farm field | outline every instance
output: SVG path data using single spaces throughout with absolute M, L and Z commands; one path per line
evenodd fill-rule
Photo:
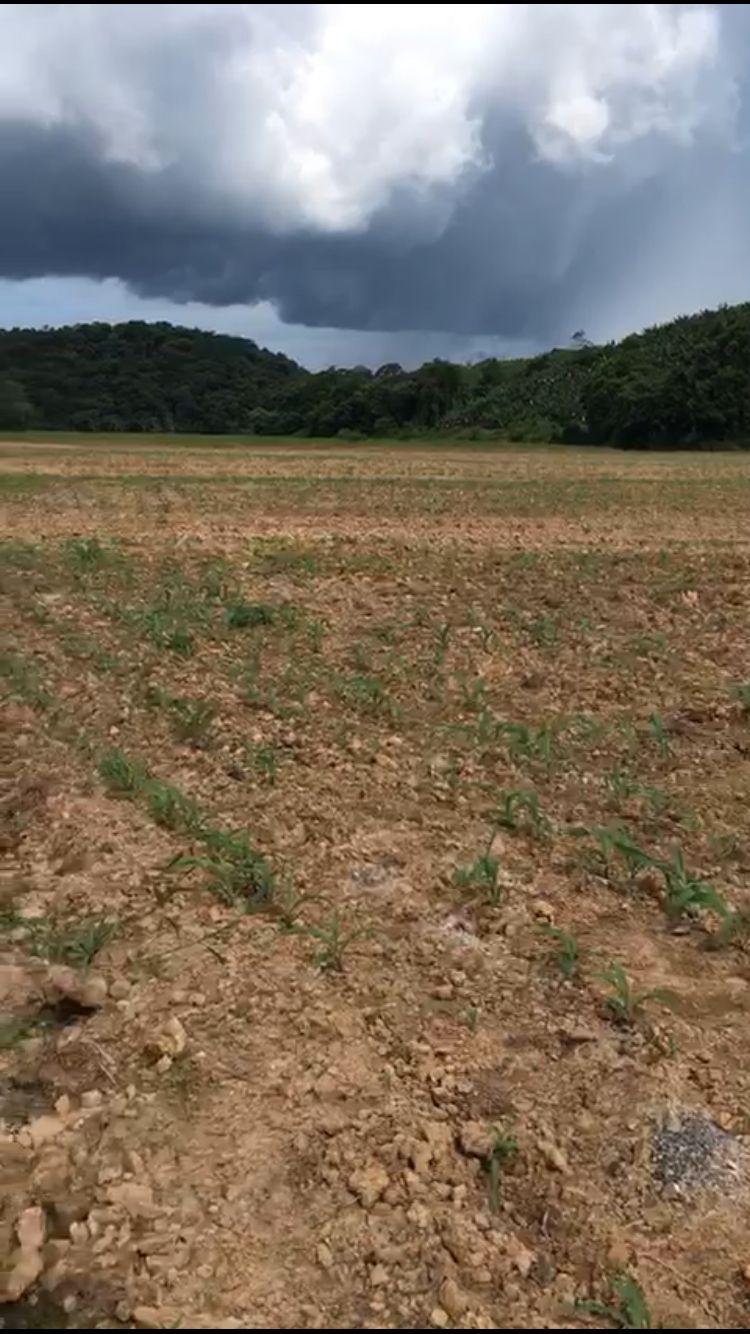
M 744 1327 L 750 1299 L 750 455 L 431 446 L 96 442 L 68 438 L 0 443 L 4 733 L 0 915 L 0 1227 L 6 1324 L 50 1311 L 73 1327 L 551 1328 Z

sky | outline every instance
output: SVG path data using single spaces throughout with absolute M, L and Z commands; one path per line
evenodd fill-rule
M 576 329 L 598 342 L 709 305 L 750 299 L 750 5 L 404 4 L 2 4 L 0 13 L 0 325 L 55 325 L 89 320 L 158 319 L 246 335 L 311 367 L 518 354 L 566 343 Z

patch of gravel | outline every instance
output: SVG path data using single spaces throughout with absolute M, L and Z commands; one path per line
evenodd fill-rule
M 740 1171 L 739 1147 L 735 1138 L 720 1128 L 707 1116 L 700 1112 L 689 1111 L 672 1113 L 656 1127 L 652 1141 L 652 1170 L 660 1184 L 678 1195 L 702 1188 L 715 1187 L 730 1188 L 738 1183 Z

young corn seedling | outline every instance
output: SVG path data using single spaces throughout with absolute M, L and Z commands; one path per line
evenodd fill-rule
M 634 987 L 620 962 L 612 961 L 602 973 L 601 978 L 612 990 L 606 998 L 606 1008 L 614 1022 L 625 1027 L 632 1027 L 643 1019 L 646 1005 L 651 1002 L 670 1008 L 674 1006 L 674 997 L 669 991 L 657 988 L 639 990 Z
M 157 825 L 173 830 L 178 830 L 196 835 L 200 833 L 203 823 L 203 817 L 199 807 L 193 800 L 187 797 L 177 788 L 158 779 L 149 779 L 143 789 L 149 814 Z
M 503 723 L 499 725 L 499 730 L 506 738 L 509 754 L 512 759 L 523 759 L 542 762 L 549 771 L 555 757 L 556 747 L 561 728 L 560 724 L 543 724 L 537 728 L 515 723 Z
M 570 933 L 561 928 L 545 923 L 541 928 L 544 934 L 553 941 L 555 945 L 552 956 L 560 971 L 567 980 L 572 980 L 579 972 L 582 954 L 581 948 L 576 938 Z
M 615 857 L 620 857 L 625 864 L 630 885 L 639 870 L 656 867 L 660 864 L 648 853 L 635 842 L 624 828 L 617 826 L 595 828 L 590 831 L 596 843 L 607 879 L 613 880 L 613 864 Z
M 667 730 L 660 715 L 654 713 L 649 716 L 649 731 L 662 759 L 668 758 L 671 753 L 671 747 Z
M 148 777 L 145 765 L 140 761 L 130 759 L 121 749 L 111 749 L 103 755 L 99 763 L 99 773 L 111 792 L 132 798 L 138 795 L 143 789 Z
M 322 925 L 307 927 L 307 934 L 318 943 L 314 958 L 314 964 L 321 972 L 343 972 L 343 962 L 345 953 L 356 940 L 367 937 L 370 933 L 366 928 L 345 929 L 345 925 L 338 913 L 334 914 Z
M 538 836 L 544 835 L 549 827 L 549 822 L 542 812 L 538 795 L 534 790 L 517 789 L 503 793 L 499 810 L 496 815 L 497 824 L 501 827 L 514 831 L 525 827 Z
M 492 1146 L 489 1154 L 485 1160 L 485 1169 L 487 1173 L 489 1204 L 491 1212 L 497 1215 L 500 1211 L 501 1199 L 501 1182 L 503 1169 L 506 1164 L 518 1151 L 518 1144 L 513 1135 L 505 1132 L 501 1127 L 496 1125 L 491 1127 L 492 1137 Z
M 712 885 L 689 872 L 686 868 L 682 851 L 679 847 L 673 853 L 672 863 L 661 863 L 660 868 L 664 873 L 666 884 L 666 893 L 665 904 L 667 915 L 671 920 L 678 920 L 686 916 L 695 916 L 702 910 L 713 912 L 724 922 L 732 916 L 729 905 Z
M 208 886 L 221 902 L 233 907 L 240 907 L 247 911 L 256 911 L 268 907 L 272 901 L 275 887 L 275 877 L 264 856 L 251 846 L 248 835 L 209 830 L 199 836 L 208 851 L 203 856 L 181 856 L 170 863 L 171 869 L 191 871 L 197 869 L 208 873 Z
M 490 851 L 494 835 L 491 835 L 486 852 L 472 863 L 456 868 L 454 875 L 454 883 L 461 888 L 478 891 L 483 894 L 489 906 L 497 907 L 501 901 L 503 891 L 499 879 L 500 863 L 498 858 L 492 855 Z
M 280 931 L 285 934 L 290 934 L 303 929 L 300 925 L 301 910 L 307 905 L 324 901 L 324 896 L 320 894 L 298 893 L 291 878 L 285 878 L 282 889 L 275 894 L 273 908 L 274 916 L 278 919 Z
M 611 1284 L 611 1299 L 608 1304 L 592 1300 L 580 1300 L 575 1302 L 575 1311 L 610 1320 L 617 1328 L 629 1330 L 652 1329 L 652 1320 L 644 1293 L 637 1281 L 626 1273 L 613 1277 Z
M 117 923 L 110 919 L 92 917 L 64 926 L 56 927 L 49 923 L 29 923 L 35 927 L 28 943 L 29 952 L 55 962 L 60 962 L 81 968 L 87 968 L 99 952 L 117 931 Z
M 192 701 L 188 699 L 174 698 L 171 702 L 172 724 L 174 733 L 178 740 L 182 741 L 197 749 L 206 747 L 209 742 L 211 728 L 217 711 L 215 706 L 208 701 Z

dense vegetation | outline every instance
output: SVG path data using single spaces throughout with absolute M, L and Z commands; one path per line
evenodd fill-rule
M 721 442 L 745 446 L 750 440 L 750 307 L 749 303 L 685 317 L 606 346 L 580 345 L 528 359 L 488 360 L 467 367 L 436 360 L 408 373 L 394 362 L 373 371 L 360 367 L 309 373 L 285 356 L 262 350 L 249 340 L 171 326 L 166 323 L 88 324 L 59 329 L 0 331 L 0 429 L 34 428 L 109 431 L 169 431 L 360 438 L 419 435 L 443 431 L 460 437 L 618 444 L 627 447 L 703 446 Z

